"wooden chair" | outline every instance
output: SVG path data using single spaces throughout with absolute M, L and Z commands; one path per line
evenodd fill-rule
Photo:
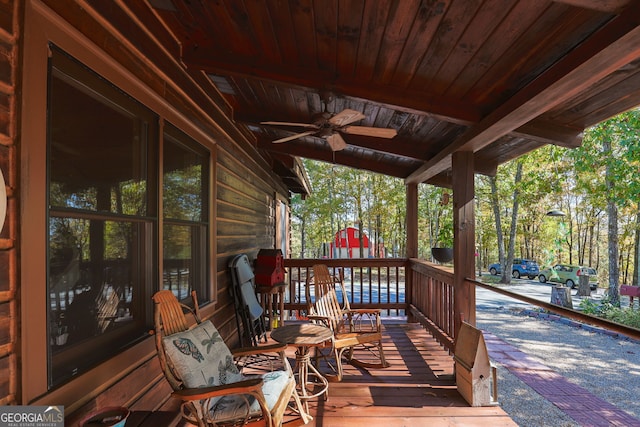
M 316 359 L 323 357 L 329 362 L 329 366 L 335 370 L 337 381 L 341 381 L 343 377 L 342 357 L 347 350 L 346 358 L 352 365 L 367 368 L 384 368 L 389 366 L 385 359 L 383 351 L 380 312 L 376 309 L 351 309 L 344 286 L 342 274 L 332 275 L 325 264 L 318 264 L 313 266 L 313 276 L 306 286 L 307 300 L 309 307 L 309 319 L 329 327 L 335 333 L 330 357 L 319 349 Z M 375 363 L 354 358 L 354 348 L 364 349 L 369 352 L 369 360 L 375 360 Z M 343 300 L 341 305 L 335 287 L 339 287 Z M 330 363 L 331 358 L 335 360 L 335 366 Z M 314 291 L 312 296 L 310 292 L 312 286 Z
M 184 420 L 202 427 L 236 425 L 275 427 L 282 425 L 285 412 L 291 400 L 295 403 L 295 409 L 300 416 L 287 424 L 306 424 L 311 418 L 304 410 L 296 390 L 293 373 L 285 354 L 286 345 L 279 344 L 247 348 L 230 351 L 211 321 L 200 322 L 196 293 L 192 291 L 193 309 L 179 302 L 170 290 L 162 290 L 153 295 L 154 306 L 155 340 L 160 364 L 166 378 L 173 389 L 172 396 L 182 400 L 181 410 Z M 255 375 L 246 375 L 247 358 L 259 354 L 270 354 L 260 366 L 261 372 L 252 365 Z M 185 313 L 191 313 L 197 322 L 193 328 L 189 327 Z M 273 370 L 276 364 L 282 369 Z

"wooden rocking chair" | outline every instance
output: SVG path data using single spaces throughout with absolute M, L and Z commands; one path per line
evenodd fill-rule
M 326 265 L 322 264 L 313 265 L 313 277 L 306 285 L 306 295 L 309 306 L 309 319 L 329 327 L 334 333 L 333 345 L 331 351 L 332 357 L 335 361 L 335 366 L 331 364 L 327 354 L 318 349 L 316 360 L 320 357 L 325 358 L 336 373 L 336 380 L 341 381 L 343 377 L 342 356 L 347 351 L 346 358 L 349 363 L 358 367 L 378 369 L 388 367 L 383 353 L 380 311 L 376 309 L 351 309 L 344 286 L 342 274 L 336 275 L 331 275 Z M 370 360 L 376 360 L 374 363 L 354 358 L 354 349 L 356 348 L 363 348 L 369 352 Z M 336 286 L 339 286 L 343 301 L 341 305 L 337 295 Z M 314 295 L 309 295 L 312 286 Z
M 180 303 L 170 290 L 162 290 L 153 295 L 154 306 L 155 340 L 161 367 L 173 390 L 172 396 L 182 400 L 181 410 L 184 420 L 199 426 L 254 426 L 277 427 L 282 425 L 285 412 L 291 400 L 295 403 L 295 410 L 300 415 L 286 425 L 306 424 L 311 418 L 306 413 L 295 388 L 295 379 L 285 353 L 286 345 L 279 344 L 247 348 L 230 351 L 211 321 L 200 322 L 196 293 L 192 292 L 194 309 Z M 255 375 L 242 374 L 243 362 L 250 356 L 270 354 L 260 366 L 263 371 Z M 191 312 L 197 323 L 189 329 L 185 313 Z M 276 364 L 281 370 L 272 370 Z

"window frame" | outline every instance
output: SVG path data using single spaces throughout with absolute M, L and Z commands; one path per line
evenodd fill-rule
M 46 119 L 49 43 L 53 43 L 83 64 L 114 84 L 118 88 L 150 109 L 160 117 L 159 132 L 162 136 L 164 120 L 169 121 L 203 147 L 209 151 L 209 197 L 208 204 L 209 222 L 208 265 L 216 266 L 215 223 L 215 205 L 216 141 L 192 123 L 169 103 L 46 6 L 36 1 L 25 2 L 24 15 L 24 35 L 21 92 L 20 102 L 28 116 L 22 117 L 20 122 L 21 142 L 20 186 L 21 218 L 19 235 L 21 236 L 20 289 L 21 382 L 21 403 L 26 404 L 62 404 L 71 413 L 126 375 L 138 364 L 155 357 L 155 348 L 152 337 L 148 338 L 53 390 L 49 390 L 47 378 L 47 310 L 47 241 L 45 237 L 48 230 L 47 212 L 46 145 L 47 132 Z M 202 316 L 207 317 L 213 313 L 217 295 L 215 271 L 209 271 L 207 287 L 210 302 L 202 307 Z M 155 233 L 158 243 L 162 238 L 162 231 L 157 229 Z M 156 275 L 161 274 L 161 263 L 156 261 Z M 156 258 L 161 261 L 161 249 Z

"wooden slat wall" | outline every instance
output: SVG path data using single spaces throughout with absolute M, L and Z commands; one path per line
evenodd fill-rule
M 210 312 L 221 333 L 232 347 L 238 342 L 233 301 L 229 293 L 230 278 L 227 265 L 233 254 L 246 253 L 253 259 L 260 248 L 273 248 L 275 233 L 273 201 L 276 193 L 289 194 L 282 181 L 271 172 L 269 163 L 259 155 L 252 143 L 232 122 L 230 107 L 203 74 L 185 68 L 176 59 L 166 56 L 180 51 L 170 34 L 162 27 L 144 2 L 110 2 L 87 0 L 42 0 L 48 6 L 151 88 L 203 132 L 211 136 L 217 143 L 212 154 L 217 158 L 214 195 L 217 209 L 216 226 L 218 236 L 212 246 L 217 252 L 216 266 L 210 266 L 217 283 L 216 305 Z M 0 404 L 21 403 L 18 396 L 19 378 L 14 343 L 18 341 L 16 316 L 18 312 L 15 299 L 18 283 L 17 258 L 18 203 L 15 197 L 18 193 L 17 168 L 20 161 L 13 138 L 18 120 L 13 99 L 14 59 L 18 58 L 13 31 L 14 19 L 23 2 L 18 0 L 0 2 L 0 167 L 5 175 L 11 196 L 9 222 L 0 236 Z M 135 410 L 159 410 L 176 409 L 176 402 L 169 399 L 170 388 L 162 376 L 155 354 L 146 359 L 131 361 L 137 368 L 114 384 L 96 384 L 96 389 L 105 387 L 105 391 L 70 413 L 66 411 L 66 425 L 74 425 L 88 413 L 106 406 L 125 405 Z M 142 52 L 141 56 L 128 50 L 128 41 Z M 178 86 L 179 90 L 167 83 L 167 78 Z M 194 100 L 200 108 L 195 108 L 189 99 Z M 141 29 L 141 25 L 146 25 L 149 31 Z
M 0 2 L 0 165 L 4 178 L 8 197 L 7 214 L 3 229 L 0 235 L 0 373 L 0 405 L 17 404 L 18 385 L 17 380 L 18 372 L 17 345 L 18 309 L 16 300 L 18 281 L 17 260 L 18 256 L 19 202 L 17 198 L 18 178 L 18 148 L 16 132 L 18 117 L 18 107 L 16 103 L 17 86 L 16 81 L 16 69 L 19 56 L 17 15 L 20 11 L 20 0 Z
M 259 250 L 263 248 L 275 248 L 275 197 L 276 191 L 269 176 L 262 170 L 255 167 L 254 160 L 236 147 L 220 145 L 217 154 L 217 234 L 218 278 L 218 308 L 214 320 L 217 326 L 237 340 L 234 306 L 229 291 L 231 284 L 231 278 L 227 267 L 230 260 L 237 254 L 246 253 L 250 260 L 254 260 Z M 229 344 L 236 345 L 235 340 Z

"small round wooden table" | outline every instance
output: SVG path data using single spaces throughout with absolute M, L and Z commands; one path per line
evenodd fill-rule
M 328 381 L 313 365 L 310 361 L 310 348 L 318 346 L 332 339 L 334 333 L 328 328 L 320 325 L 309 323 L 303 323 L 299 324 L 291 324 L 274 329 L 271 333 L 271 337 L 278 342 L 296 346 L 296 359 L 295 370 L 296 371 L 301 395 L 300 397 L 303 402 L 308 413 L 308 406 L 307 401 L 311 399 L 327 393 L 328 387 Z M 310 393 L 307 387 L 309 383 L 309 376 L 315 377 L 320 383 L 321 390 Z

